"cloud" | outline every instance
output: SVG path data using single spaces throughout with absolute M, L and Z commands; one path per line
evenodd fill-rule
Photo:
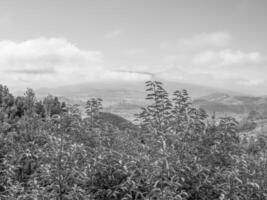
M 138 71 L 118 71 L 117 69 L 109 67 L 109 65 L 105 63 L 103 53 L 98 51 L 91 51 L 83 50 L 63 38 L 39 38 L 20 42 L 8 41 L 10 40 L 0 41 L 0 78 L 3 83 L 11 87 L 18 88 L 32 87 L 36 88 L 44 86 L 54 87 L 85 82 L 98 81 L 122 80 L 133 81 L 141 81 L 149 79 L 150 75 L 137 72 Z
M 36 75 L 41 74 L 55 74 L 56 72 L 54 68 L 49 68 L 45 69 L 16 69 L 6 70 L 6 72 L 8 72 L 16 74 L 30 74 L 28 75 L 32 74 Z
M 121 35 L 122 35 L 122 31 L 120 30 L 114 30 L 112 31 L 111 31 L 105 34 L 104 37 L 104 38 L 109 39 L 115 38 Z
M 136 59 L 135 64 L 127 61 L 125 65 L 118 65 L 105 57 L 101 51 L 92 51 L 80 49 L 74 44 L 63 38 L 39 38 L 18 42 L 8 40 L 0 41 L 0 77 L 1 83 L 6 84 L 10 87 L 25 89 L 25 87 L 31 87 L 36 88 L 45 86 L 48 87 L 54 87 L 79 83 L 88 82 L 124 80 L 129 81 L 145 81 L 151 79 L 156 79 L 186 82 L 217 87 L 228 87 L 239 89 L 245 86 L 252 89 L 267 82 L 265 75 L 267 72 L 265 55 L 258 51 L 251 51 L 233 48 L 231 35 L 226 32 L 216 32 L 214 33 L 201 33 L 190 38 L 184 38 L 175 43 L 175 48 L 166 51 L 162 49 L 161 52 L 166 54 L 160 58 L 157 54 L 152 62 L 142 62 L 138 63 L 139 59 Z M 129 53 L 133 55 L 144 52 L 136 49 Z M 127 58 L 128 54 L 122 53 L 122 59 Z M 146 51 L 149 57 L 151 57 L 150 52 Z
M 101 62 L 103 56 L 101 52 L 93 51 L 85 51 L 81 50 L 74 45 L 70 43 L 66 40 L 61 38 L 38 38 L 38 39 L 23 41 L 25 42 L 1 41 L 0 44 L 0 63 L 1 69 L 6 66 L 8 66 L 8 69 L 17 69 L 21 70 L 26 69 L 47 69 L 47 67 L 58 68 L 59 67 L 63 67 L 62 64 L 68 63 L 69 65 L 78 63 L 80 66 L 89 62 Z
M 79 82 L 80 81 L 84 81 L 88 79 L 96 79 L 102 76 L 103 71 L 107 71 L 102 67 L 103 63 L 103 54 L 98 51 L 86 51 L 80 49 L 65 39 L 61 38 L 39 38 L 21 42 L 17 42 L 6 40 L 0 42 L 0 79 L 7 84 L 15 84 L 20 85 L 20 82 L 29 83 L 34 86 L 49 85 L 56 85 Z
M 186 38 L 178 40 L 178 46 L 182 49 L 205 48 L 210 47 L 208 48 L 224 47 L 228 46 L 230 43 L 232 38 L 228 32 L 216 32 L 212 33 L 203 33 L 199 34 L 187 39 Z
M 242 86 L 258 86 L 263 84 L 264 82 L 264 80 L 260 79 L 253 79 L 251 80 L 243 80 L 237 81 L 237 85 L 238 84 Z
M 265 55 L 258 51 L 247 51 L 233 48 L 233 38 L 228 32 L 216 32 L 214 33 L 201 33 L 190 38 L 180 39 L 177 45 L 176 42 L 176 48 L 172 48 L 170 53 L 161 59 L 161 63 L 164 67 L 166 69 L 164 73 L 156 75 L 169 79 L 176 80 L 177 76 L 181 81 L 205 85 L 211 85 L 215 87 L 222 87 L 226 88 L 229 87 L 238 89 L 242 86 L 248 86 L 255 87 L 264 83 L 266 78 L 264 76 L 267 72 L 265 65 L 267 64 Z
M 113 72 L 106 73 L 105 76 L 106 80 L 111 80 L 118 81 L 116 80 L 133 81 L 143 81 L 143 82 L 151 79 L 153 75 L 154 74 L 144 72 L 132 71 L 111 71 Z
M 260 63 L 263 59 L 260 53 L 258 52 L 252 52 L 246 53 L 239 50 L 225 49 L 218 51 L 212 51 L 210 50 L 199 53 L 193 56 L 193 62 L 195 65 L 212 64 L 218 66 L 227 65 L 246 64 L 255 64 Z

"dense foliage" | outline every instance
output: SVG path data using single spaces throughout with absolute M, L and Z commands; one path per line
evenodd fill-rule
M 101 114 L 102 104 L 102 99 L 90 99 L 86 104 L 87 118 L 82 118 L 78 105 L 67 106 L 55 97 L 49 96 L 42 101 L 37 101 L 33 90 L 28 89 L 23 97 L 14 97 L 5 86 L 0 86 L 0 200 L 50 200 L 81 200 L 85 199 L 100 200 L 143 200 L 169 200 L 262 200 L 267 199 L 267 136 L 263 134 L 251 137 L 240 133 L 238 122 L 234 118 L 228 117 L 218 119 L 208 116 L 204 110 L 194 107 L 186 90 L 175 91 L 172 98 L 163 87 L 162 83 L 154 81 L 146 82 L 148 105 L 136 116 L 138 125 L 123 123 L 123 128 L 119 125 L 120 117 L 106 121 L 113 116 L 106 114 Z

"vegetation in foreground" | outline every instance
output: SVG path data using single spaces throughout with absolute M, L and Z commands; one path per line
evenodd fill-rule
M 23 97 L 14 97 L 5 86 L 0 86 L 0 200 L 68 200 L 131 200 L 217 200 L 267 200 L 267 136 L 262 134 L 252 137 L 241 135 L 237 121 L 233 118 L 229 117 L 218 119 L 211 117 L 202 109 L 195 108 L 192 104 L 186 90 L 175 91 L 171 98 L 160 82 L 150 81 L 146 83 L 148 105 L 136 116 L 138 127 L 110 115 L 101 113 L 102 106 L 101 99 L 94 99 L 88 100 L 86 108 L 88 118 L 82 119 L 78 105 L 67 106 L 55 97 L 49 96 L 42 101 L 37 101 L 34 92 L 29 88 Z

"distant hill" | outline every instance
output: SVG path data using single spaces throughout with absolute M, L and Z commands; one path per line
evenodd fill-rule
M 267 114 L 267 97 L 265 96 L 260 97 L 246 96 L 234 96 L 224 93 L 214 93 L 209 95 L 198 98 L 193 101 L 194 104 L 204 109 L 210 113 L 214 112 L 218 113 L 222 115 L 248 115 L 251 111 L 256 111 L 264 116 L 263 117 Z
M 145 99 L 146 95 L 144 82 L 136 82 L 119 81 L 115 82 L 92 83 L 86 83 L 75 85 L 71 85 L 54 88 L 41 88 L 36 91 L 37 97 L 42 98 L 50 94 L 54 95 L 59 97 L 61 101 L 64 101 L 68 104 L 78 104 L 84 107 L 87 100 L 91 98 L 98 97 L 103 98 L 103 106 L 105 112 L 114 113 L 119 115 L 131 121 L 135 120 L 134 119 L 134 115 L 140 111 L 140 107 L 145 106 Z M 210 87 L 202 86 L 191 84 L 175 82 L 168 82 L 164 81 L 164 86 L 167 91 L 171 94 L 176 90 L 188 89 L 189 94 L 192 98 L 196 98 L 207 95 L 217 92 L 226 92 L 230 94 L 238 94 L 234 92 L 222 90 Z
M 106 122 L 109 122 L 107 123 L 111 124 L 115 127 L 116 127 L 120 130 L 124 130 L 128 129 L 135 130 L 139 128 L 131 122 L 127 120 L 122 117 L 115 114 L 105 112 L 101 112 L 100 114 L 100 118 Z
M 95 97 L 99 97 L 103 99 L 104 112 L 113 113 L 123 117 L 128 120 L 133 121 L 134 119 L 134 114 L 138 113 L 141 107 L 145 106 L 146 102 L 145 99 L 146 95 L 144 83 L 142 82 L 132 82 L 123 81 L 119 82 L 88 83 L 64 86 L 56 88 L 43 88 L 36 90 L 36 94 L 40 98 L 51 94 L 59 97 L 61 101 L 64 101 L 68 104 L 80 104 L 83 109 L 87 100 Z M 193 100 L 194 104 L 207 110 L 209 113 L 216 112 L 220 115 L 227 115 L 242 116 L 253 110 L 259 111 L 263 113 L 267 108 L 267 97 L 255 97 L 242 94 L 236 92 L 209 87 L 177 82 L 168 82 L 164 81 L 164 88 L 171 94 L 176 90 L 180 90 L 184 89 L 188 90 L 190 96 Z
M 129 98 L 132 99 L 137 99 L 141 98 L 143 100 L 145 96 L 145 89 L 144 82 L 122 81 L 117 81 L 115 82 L 105 82 L 101 83 L 91 82 L 81 84 L 71 85 L 54 88 L 41 88 L 36 90 L 36 94 L 40 96 L 45 96 L 43 95 L 51 94 L 59 96 L 71 97 L 75 97 L 79 99 L 90 97 L 101 97 L 104 99 L 115 99 L 119 97 L 122 100 Z M 215 88 L 186 83 L 176 82 L 164 81 L 164 87 L 171 93 L 177 90 L 185 89 L 189 91 L 191 97 L 194 98 L 204 96 L 213 93 L 220 92 L 224 92 L 230 94 L 239 94 L 236 92 Z

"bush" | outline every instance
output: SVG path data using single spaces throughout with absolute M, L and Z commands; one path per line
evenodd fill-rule
M 166 200 L 217 200 L 235 199 L 248 200 L 262 200 L 267 199 L 267 139 L 265 135 L 259 135 L 252 138 L 240 137 L 240 126 L 234 118 L 229 117 L 219 119 L 217 123 L 210 119 L 204 110 L 194 107 L 186 90 L 175 91 L 172 100 L 161 82 L 146 82 L 148 94 L 147 96 L 148 104 L 137 116 L 138 128 L 119 129 L 109 122 L 101 118 L 101 99 L 90 99 L 87 104 L 88 119 L 83 119 L 77 105 L 60 110 L 60 104 L 56 98 L 47 98 L 44 104 L 36 101 L 33 90 L 28 90 L 25 97 L 15 98 L 5 90 L 5 98 L 0 98 L 2 102 L 10 102 L 2 107 L 1 114 L 0 153 L 0 200 L 26 199 L 65 200 L 69 199 L 78 200 L 89 199 L 134 200 Z M 15 106 L 23 110 L 18 118 L 11 114 L 8 106 Z M 52 114 L 52 104 L 57 111 L 55 118 Z M 32 105 L 37 105 L 38 109 L 32 109 Z M 17 103 L 11 99 L 16 98 Z

